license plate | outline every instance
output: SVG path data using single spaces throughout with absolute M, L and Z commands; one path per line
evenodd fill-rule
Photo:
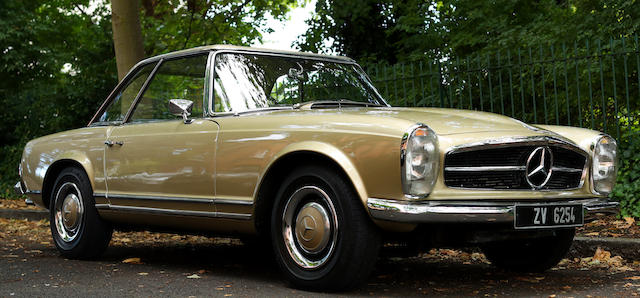
M 583 208 L 582 204 L 555 204 L 535 205 L 516 205 L 514 215 L 514 227 L 517 229 L 531 229 L 557 227 L 573 227 L 582 226 L 584 223 Z

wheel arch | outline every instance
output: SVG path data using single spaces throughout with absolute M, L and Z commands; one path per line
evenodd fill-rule
M 94 182 L 93 167 L 88 158 L 79 154 L 70 153 L 68 154 L 64 154 L 49 166 L 44 177 L 42 188 L 42 200 L 44 205 L 48 209 L 50 205 L 50 198 L 56 179 L 62 170 L 71 167 L 75 167 L 83 170 L 88 177 L 91 184 L 91 189 L 94 189 Z
M 259 234 L 265 232 L 269 225 L 269 219 L 272 205 L 280 185 L 277 181 L 278 178 L 282 178 L 288 169 L 304 164 L 316 164 L 332 167 L 346 178 L 357 194 L 365 209 L 366 205 L 367 193 L 363 182 L 355 166 L 352 162 L 342 151 L 335 147 L 325 143 L 317 142 L 304 142 L 306 143 L 290 145 L 283 150 L 269 163 L 256 188 L 254 197 L 255 203 L 254 214 L 256 229 Z

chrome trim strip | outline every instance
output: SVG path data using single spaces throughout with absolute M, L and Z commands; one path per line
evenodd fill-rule
M 100 117 L 106 108 L 111 102 L 115 97 L 118 92 L 122 91 L 122 89 L 129 84 L 133 76 L 140 70 L 150 64 L 154 63 L 158 63 L 159 60 L 148 60 L 148 59 L 139 62 L 131 68 L 122 80 L 118 82 L 118 83 L 115 87 L 103 102 L 96 112 L 87 125 L 87 127 L 92 126 L 96 121 L 98 117 Z
M 409 223 L 445 223 L 449 222 L 458 223 L 510 223 L 514 221 L 515 204 L 540 205 L 569 204 L 584 204 L 585 222 L 600 214 L 616 214 L 620 203 L 601 198 L 582 199 L 562 201 L 560 200 L 540 202 L 532 201 L 506 202 L 494 201 L 490 202 L 474 201 L 433 201 L 411 202 L 374 198 L 369 198 L 366 203 L 372 218 L 389 221 Z
M 575 173 L 580 173 L 584 171 L 583 169 L 579 169 L 573 168 L 564 167 L 554 166 L 553 168 L 552 166 L 552 171 L 566 172 Z
M 107 195 L 107 199 L 122 199 L 143 200 L 152 201 L 169 202 L 173 201 L 174 202 L 179 202 L 200 203 L 205 203 L 210 204 L 214 202 L 214 199 L 202 199 L 196 198 L 174 197 L 151 196 L 129 195 Z
M 246 220 L 250 220 L 252 215 L 250 214 L 233 213 L 225 212 L 216 212 L 216 217 L 219 218 L 233 219 Z
M 451 147 L 447 150 L 446 154 L 449 154 L 457 152 L 473 151 L 479 149 L 488 147 L 495 148 L 510 147 L 524 145 L 542 145 L 549 144 L 558 145 L 562 147 L 576 151 L 584 156 L 588 156 L 588 153 L 573 143 L 557 137 L 547 136 L 530 136 L 528 137 L 510 137 L 490 139 L 485 141 L 463 144 Z
M 447 171 L 454 171 L 458 172 L 459 171 L 466 172 L 489 171 L 522 171 L 526 170 L 526 166 L 478 166 L 476 167 L 471 166 L 467 167 L 445 167 L 444 170 Z
M 184 210 L 178 210 L 159 208 L 146 207 L 128 206 L 105 204 L 95 204 L 96 209 L 105 210 L 109 210 L 125 212 L 154 214 L 160 215 L 183 216 L 217 218 L 237 219 L 244 220 L 250 220 L 252 216 L 251 214 L 219 212 L 198 211 Z
M 213 61 L 214 53 L 211 51 L 208 52 L 207 62 L 205 70 L 204 85 L 203 104 L 203 117 L 208 117 L 209 114 L 208 109 L 209 104 L 214 98 L 213 96 L 214 80 L 212 68 L 213 68 Z
M 242 200 L 226 199 L 219 199 L 215 198 L 209 199 L 196 198 L 178 197 L 147 196 L 131 195 L 108 195 L 101 193 L 94 193 L 94 197 L 100 197 L 118 199 L 147 200 L 146 201 L 173 202 L 182 202 L 195 203 L 216 204 L 233 205 L 246 206 L 253 206 L 253 201 Z
M 212 116 L 212 117 L 233 116 L 246 115 L 244 114 L 256 113 L 267 112 L 276 111 L 293 110 L 295 109 L 291 106 L 292 107 L 273 107 L 257 108 L 249 110 L 244 111 L 230 112 L 215 112 Z
M 213 199 L 214 204 L 236 205 L 245 206 L 253 206 L 253 201 L 238 200 L 224 199 Z
M 470 172 L 491 171 L 522 171 L 526 170 L 526 166 L 478 166 L 474 167 L 473 165 L 468 167 L 445 167 L 443 170 L 453 172 Z M 569 168 L 567 167 L 553 166 L 551 171 L 568 172 L 579 173 L 583 172 L 583 169 Z
M 121 205 L 101 204 L 96 204 L 96 209 L 107 209 L 116 211 L 133 212 L 147 213 L 165 215 L 179 215 L 186 216 L 209 217 L 216 217 L 214 212 L 200 211 L 178 210 L 158 208 L 148 207 L 126 206 Z
M 164 62 L 164 58 L 161 58 L 158 62 L 154 67 L 138 92 L 132 103 L 129 108 L 122 121 L 123 124 L 128 122 L 132 114 L 136 108 L 143 95 L 146 91 L 150 83 L 154 79 L 155 75 L 160 67 Z

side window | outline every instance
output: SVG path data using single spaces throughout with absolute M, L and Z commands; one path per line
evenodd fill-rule
M 98 118 L 97 122 L 122 122 L 128 110 L 144 83 L 157 63 L 153 63 L 145 66 L 140 69 L 123 89 L 118 93 L 105 110 L 102 115 Z
M 177 119 L 177 117 L 171 114 L 168 108 L 170 99 L 186 99 L 194 102 L 192 113 L 192 117 L 201 117 L 203 114 L 203 106 L 205 78 L 205 72 L 207 61 L 207 55 L 200 55 L 186 58 L 164 61 L 160 66 L 149 85 L 136 106 L 131 117 L 131 122 L 139 122 L 161 120 Z

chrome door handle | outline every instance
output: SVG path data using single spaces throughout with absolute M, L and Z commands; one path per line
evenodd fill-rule
M 114 144 L 117 145 L 121 146 L 125 143 L 122 141 L 118 141 L 114 142 L 110 140 L 108 140 L 103 143 L 109 147 L 112 147 Z

